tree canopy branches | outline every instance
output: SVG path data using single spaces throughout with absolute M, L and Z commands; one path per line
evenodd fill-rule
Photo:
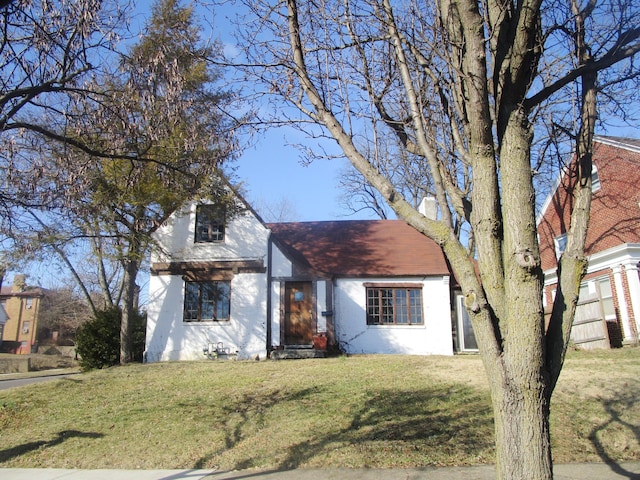
M 241 67 L 248 79 L 265 86 L 258 94 L 273 98 L 275 120 L 293 118 L 292 110 L 322 129 L 321 135 L 304 122 L 291 122 L 304 131 L 331 138 L 365 181 L 363 196 L 373 187 L 397 216 L 440 244 L 461 288 L 490 380 L 495 413 L 498 473 L 501 478 L 551 478 L 548 415 L 549 401 L 563 362 L 585 262 L 584 242 L 590 202 L 591 145 L 597 120 L 598 99 L 605 100 L 614 90 L 621 98 L 638 100 L 640 71 L 634 62 L 640 46 L 640 8 L 632 2 L 527 0 L 516 2 L 441 0 L 435 3 L 376 0 L 323 1 L 285 0 L 276 6 L 264 0 L 245 0 L 250 12 L 258 17 L 240 43 L 244 56 Z M 545 324 L 542 302 L 542 276 L 536 227 L 537 176 L 543 171 L 553 171 L 567 151 L 576 153 L 580 167 L 567 249 L 561 259 L 560 286 L 548 330 Z M 418 171 L 425 187 L 438 201 L 438 219 L 426 218 L 415 210 L 406 181 Z M 370 204 L 374 209 L 378 199 L 374 193 Z M 614 107 L 624 112 L 620 101 Z

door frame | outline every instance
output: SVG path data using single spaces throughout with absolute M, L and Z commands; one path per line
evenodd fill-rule
M 470 321 L 465 322 L 465 316 L 468 321 L 468 314 L 464 305 L 464 296 L 460 294 L 455 295 L 456 303 L 456 312 L 457 332 L 458 350 L 462 352 L 479 352 L 476 339 L 476 347 L 468 347 L 465 343 L 465 324 L 469 326 L 471 330 L 470 332 L 475 336 Z
M 281 345 L 285 346 L 309 346 L 313 345 L 313 336 L 317 330 L 317 304 L 315 292 L 315 286 L 316 282 L 311 280 L 288 280 L 282 282 L 281 291 L 282 320 L 281 337 Z M 289 311 L 290 311 L 288 290 L 295 284 L 303 284 L 308 286 L 310 295 L 309 301 L 310 315 L 309 321 L 310 339 L 308 343 L 290 344 L 287 340 L 287 333 L 289 326 Z

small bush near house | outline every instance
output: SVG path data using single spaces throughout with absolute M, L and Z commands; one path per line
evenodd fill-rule
M 97 312 L 94 318 L 82 325 L 77 334 L 77 352 L 80 358 L 79 363 L 83 370 L 99 369 L 119 364 L 121 311 L 115 308 Z M 138 313 L 131 320 L 133 361 L 141 361 L 144 348 L 146 315 Z

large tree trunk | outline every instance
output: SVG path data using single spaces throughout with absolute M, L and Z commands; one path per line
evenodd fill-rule
M 512 372 L 517 378 L 507 379 L 507 383 L 493 386 L 492 391 L 496 441 L 496 464 L 497 478 L 507 480 L 548 480 L 553 478 L 552 471 L 551 446 L 549 424 L 549 399 L 541 379 L 529 378 L 529 371 Z
M 465 139 L 458 141 L 464 166 L 473 170 L 470 208 L 461 209 L 468 216 L 476 248 L 470 257 L 452 229 L 447 201 L 462 193 L 451 186 L 451 180 L 461 172 L 453 168 L 448 177 L 442 174 L 449 166 L 441 161 L 425 126 L 428 122 L 417 81 L 411 70 L 412 60 L 428 72 L 435 63 L 429 55 L 421 55 L 411 36 L 398 28 L 390 1 L 383 1 L 382 30 L 386 30 L 397 76 L 405 99 L 402 111 L 408 118 L 394 119 L 380 106 L 386 93 L 376 95 L 371 83 L 367 84 L 382 118 L 408 149 L 424 158 L 433 175 L 441 216 L 438 221 L 427 219 L 409 205 L 390 179 L 384 176 L 356 146 L 352 132 L 326 101 L 326 86 L 309 72 L 307 62 L 317 68 L 316 75 L 326 78 L 311 52 L 322 50 L 312 41 L 308 50 L 301 33 L 298 8 L 303 2 L 287 0 L 291 56 L 295 75 L 312 108 L 301 102 L 297 106 L 316 122 L 326 127 L 353 165 L 384 198 L 397 216 L 438 243 L 443 249 L 463 293 L 490 384 L 494 412 L 497 474 L 499 480 L 549 480 L 553 478 L 549 421 L 550 399 L 561 369 L 585 263 L 583 253 L 589 203 L 590 148 L 595 116 L 595 75 L 583 72 L 583 116 L 578 149 L 583 178 L 572 217 L 569 241 L 561 262 L 563 268 L 550 326 L 546 330 L 542 300 L 543 276 L 537 235 L 531 151 L 533 137 L 532 112 L 545 95 L 552 95 L 553 88 L 531 103 L 527 100 L 531 86 L 536 82 L 543 37 L 540 0 L 526 0 L 517 3 L 489 2 L 481 5 L 471 0 L 439 0 L 439 26 L 444 32 L 444 61 L 456 73 L 443 107 L 446 111 L 452 99 L 461 117 L 450 118 L 454 132 L 461 124 Z M 371 79 L 366 52 L 360 49 L 365 79 Z M 432 75 L 436 84 L 448 76 Z M 582 64 L 588 64 L 591 59 L 580 55 Z

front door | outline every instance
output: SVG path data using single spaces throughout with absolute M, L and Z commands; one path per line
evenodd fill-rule
M 314 325 L 314 303 L 312 293 L 312 282 L 287 282 L 285 285 L 285 317 L 284 326 L 285 336 L 284 341 L 286 346 L 305 345 L 311 345 L 313 341 Z

